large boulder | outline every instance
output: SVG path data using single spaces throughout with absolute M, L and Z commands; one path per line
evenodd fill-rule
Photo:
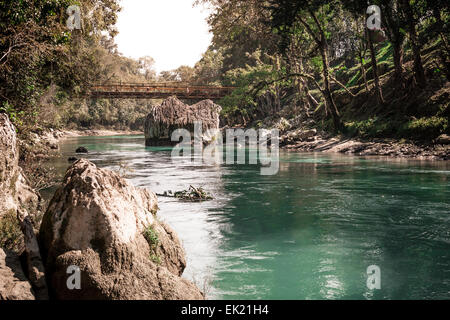
M 43 219 L 40 232 L 40 244 L 46 267 L 46 273 L 52 297 L 61 299 L 203 299 L 203 295 L 195 285 L 180 277 L 186 264 L 183 248 L 175 232 L 168 226 L 156 219 L 157 201 L 155 194 L 145 189 L 136 188 L 116 173 L 96 167 L 93 163 L 83 159 L 76 162 L 68 169 L 62 185 L 56 192 Z M 69 266 L 79 267 L 81 288 L 70 290 L 67 285 Z
M 192 105 L 188 105 L 173 96 L 163 101 L 161 105 L 154 106 L 146 119 L 144 126 L 144 130 L 147 146 L 164 145 L 172 145 L 179 142 L 171 142 L 171 134 L 177 129 L 186 129 L 193 133 L 194 131 L 194 122 L 198 121 L 202 122 L 203 137 L 206 142 L 210 141 L 212 137 L 206 134 L 208 130 L 218 130 L 220 125 L 219 116 L 222 108 L 210 100 L 204 100 Z
M 39 197 L 35 191 L 30 187 L 24 175 L 22 170 L 19 166 L 19 154 L 17 144 L 16 130 L 6 114 L 0 114 L 0 200 L 0 217 L 7 212 L 12 210 L 16 211 L 20 208 L 25 209 L 31 213 L 38 207 Z
M 9 251 L 5 251 L 0 248 L 0 300 L 34 300 L 35 298 L 31 285 L 28 281 L 22 269 L 18 255 L 16 253 Z

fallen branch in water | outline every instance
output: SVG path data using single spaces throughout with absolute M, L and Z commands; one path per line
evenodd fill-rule
M 209 194 L 201 187 L 196 188 L 191 185 L 190 186 L 188 190 L 178 191 L 172 194 L 172 191 L 167 191 L 162 194 L 155 194 L 158 196 L 175 198 L 186 201 L 204 201 L 211 200 L 214 198 Z

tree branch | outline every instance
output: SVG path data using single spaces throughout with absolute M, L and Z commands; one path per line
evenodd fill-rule
M 331 79 L 332 80 L 340 86 L 346 91 L 353 97 L 355 97 L 355 95 L 344 85 L 333 76 L 330 73 L 329 75 Z

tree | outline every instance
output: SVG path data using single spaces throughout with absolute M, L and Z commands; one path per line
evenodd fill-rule
M 418 20 L 415 15 L 413 7 L 411 5 L 410 0 L 400 0 L 403 12 L 404 12 L 407 23 L 408 31 L 413 53 L 414 61 L 414 67 L 415 77 L 417 84 L 421 87 L 426 87 L 426 79 L 421 56 L 421 45 L 419 41 L 416 26 L 418 24 Z M 415 8 L 418 9 L 417 5 Z
M 68 38 L 60 21 L 60 9 L 67 5 L 67 1 L 37 1 L 26 0 L 22 1 L 0 1 L 0 111 L 24 115 L 16 125 L 20 125 L 22 121 L 33 122 L 36 117 L 36 106 L 42 89 L 52 76 L 52 72 L 48 67 L 49 62 L 63 52 L 68 43 Z
M 316 45 L 319 52 L 322 63 L 322 72 L 323 88 L 321 91 L 325 98 L 327 108 L 333 118 L 334 127 L 336 131 L 342 131 L 343 127 L 338 110 L 332 95 L 330 84 L 330 70 L 328 54 L 328 37 L 327 24 L 333 19 L 335 11 L 335 6 L 338 5 L 335 1 L 315 1 L 301 2 L 293 0 L 272 0 L 271 5 L 273 26 L 282 32 L 291 32 L 296 20 L 303 26 L 302 32 L 307 33 Z M 320 12 L 320 17 L 315 13 Z
M 140 71 L 144 76 L 146 80 L 155 80 L 156 78 L 156 72 L 154 69 L 155 61 L 152 57 L 148 56 L 143 57 L 139 58 Z
M 383 23 L 386 27 L 385 29 L 390 42 L 392 43 L 393 49 L 393 57 L 395 74 L 397 82 L 404 88 L 404 79 L 403 54 L 404 56 L 403 48 L 403 44 L 405 39 L 406 33 L 403 28 L 406 24 L 406 22 L 402 12 L 400 9 L 399 0 L 381 0 L 380 4 L 382 11 L 382 15 L 381 15 Z
M 183 65 L 174 70 L 174 72 L 176 75 L 177 81 L 186 82 L 192 82 L 194 78 L 195 74 L 195 69 L 189 66 Z
M 368 46 L 371 58 L 372 71 L 374 79 L 375 91 L 377 96 L 377 100 L 379 104 L 383 104 L 384 100 L 379 76 L 377 59 L 376 58 L 376 49 L 374 43 L 379 31 L 375 30 L 368 30 L 366 22 L 367 20 L 375 11 L 367 12 L 368 8 L 367 4 L 358 0 L 349 0 L 343 2 L 343 6 L 348 10 L 353 13 L 354 17 L 362 16 L 366 17 L 364 20 L 364 30 L 365 37 L 364 37 L 367 41 L 367 46 Z
M 223 57 L 222 66 L 222 73 L 238 68 L 245 68 L 246 65 L 254 63 L 248 55 L 258 50 L 260 50 L 271 55 L 277 52 L 276 44 L 278 40 L 278 36 L 272 32 L 271 28 L 267 28 L 267 22 L 270 21 L 270 11 L 265 4 L 266 1 L 256 0 L 228 0 L 224 1 L 212 0 L 197 0 L 196 5 L 202 4 L 211 6 L 215 9 L 208 19 L 208 23 L 213 36 L 211 50 L 220 50 Z
M 219 84 L 220 80 L 222 77 L 223 63 L 224 57 L 223 55 L 224 49 L 220 48 L 217 50 L 210 47 L 202 56 L 202 58 L 198 61 L 194 67 L 195 70 L 194 81 L 199 84 L 212 84 L 214 83 Z
M 101 43 L 105 38 L 103 33 L 108 32 L 110 39 L 115 33 L 114 27 L 119 9 L 118 0 L 82 0 L 77 2 L 82 11 L 83 31 L 69 31 L 66 26 L 67 15 L 66 10 L 74 2 L 69 0 L 23 0 L 19 1 L 0 1 L 0 111 L 19 114 L 24 115 L 22 120 L 29 124 L 35 124 L 40 110 L 41 97 L 56 87 L 64 89 L 66 93 L 80 94 L 88 88 L 90 84 L 103 77 L 101 70 L 101 62 L 99 58 L 102 47 L 106 42 Z
M 356 53 L 357 54 L 360 66 L 360 70 L 364 85 L 367 92 L 369 92 L 369 87 L 368 85 L 365 65 L 366 59 L 365 61 L 366 53 L 368 48 L 367 41 L 367 35 L 364 16 L 356 14 L 354 15 L 356 22 L 356 29 L 359 39 L 357 48 Z M 363 19 L 360 18 L 363 17 Z
M 450 21 L 449 23 L 450 15 L 448 1 L 442 0 L 435 0 L 433 1 L 421 1 L 423 21 L 425 22 L 419 35 L 420 41 L 426 43 L 438 39 L 440 40 L 439 51 L 440 65 L 439 69 L 444 69 L 447 79 L 450 80 L 450 49 L 448 41 L 448 36 L 450 33 Z
M 374 79 L 375 86 L 378 102 L 380 104 L 384 104 L 384 100 L 382 90 L 380 83 L 380 79 L 379 74 L 377 61 L 376 54 L 376 50 L 374 44 L 374 40 L 377 34 L 377 31 L 370 30 L 366 29 L 367 36 L 369 49 L 370 51 L 372 67 L 372 71 Z

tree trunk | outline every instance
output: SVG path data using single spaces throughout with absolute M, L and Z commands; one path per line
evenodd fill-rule
M 359 54 L 360 66 L 361 74 L 363 78 L 365 88 L 367 92 L 369 92 L 369 88 L 367 80 L 365 67 L 364 64 L 363 52 L 360 51 Z
M 396 40 L 392 43 L 393 45 L 393 56 L 395 71 L 395 75 L 396 79 L 400 82 L 401 86 L 404 87 L 404 80 L 403 73 L 404 75 L 403 58 L 403 49 L 401 41 L 397 40 Z
M 385 14 L 383 15 L 385 18 L 386 32 L 390 42 L 392 43 L 393 51 L 394 72 L 396 81 L 400 83 L 401 87 L 404 88 L 405 84 L 404 78 L 403 55 L 403 47 L 404 35 L 400 30 L 400 26 L 403 22 L 400 21 L 398 10 L 398 6 L 397 2 L 394 2 L 393 5 L 388 5 L 384 7 Z
M 360 63 L 360 67 L 361 75 L 363 79 L 365 88 L 367 93 L 369 93 L 369 86 L 367 80 L 366 70 L 365 65 L 365 59 L 367 48 L 366 40 L 364 36 L 361 36 L 359 43 L 358 50 L 358 55 Z M 357 24 L 357 31 L 358 35 L 365 35 L 364 28 L 361 30 L 359 26 L 365 25 L 364 24 L 364 19 L 360 20 L 358 16 L 356 16 Z M 360 85 L 358 90 L 362 89 Z
M 320 50 L 322 58 L 323 66 L 324 94 L 327 101 L 328 108 L 332 116 L 335 130 L 338 131 L 342 131 L 343 127 L 337 107 L 332 96 L 331 91 L 329 80 L 329 69 L 327 53 L 327 47 L 325 42 L 324 44 L 324 38 L 322 38 L 322 42 L 320 46 Z
M 421 48 L 418 38 L 417 32 L 415 27 L 413 10 L 408 0 L 402 0 L 403 8 L 408 22 L 408 26 L 413 54 L 414 60 L 414 64 L 415 78 L 418 85 L 425 88 L 426 83 L 426 79 L 424 71 L 420 52 Z
M 305 27 L 310 35 L 313 37 L 319 48 L 323 64 L 323 72 L 324 88 L 322 92 L 325 98 L 327 107 L 331 114 L 333 119 L 334 127 L 335 131 L 342 131 L 344 127 L 343 127 L 337 107 L 332 96 L 331 91 L 329 80 L 329 68 L 327 52 L 328 47 L 326 39 L 325 33 L 321 25 L 314 12 L 310 8 L 309 12 L 315 23 L 319 31 L 319 36 L 313 31 L 306 21 L 299 17 L 300 21 Z
M 376 57 L 376 53 L 372 39 L 372 31 L 368 30 L 367 29 L 368 35 L 368 41 L 371 57 L 372 69 L 374 78 L 375 86 L 378 102 L 380 104 L 384 104 L 384 100 L 381 87 L 380 84 L 378 72 L 377 62 Z
M 448 59 L 450 55 L 449 52 L 448 44 L 447 39 L 445 33 L 441 31 L 444 30 L 444 24 L 441 18 L 441 14 L 439 10 L 436 8 L 433 9 L 433 14 L 436 20 L 436 24 L 439 31 L 439 34 L 441 38 L 442 43 L 442 47 L 444 47 L 439 50 L 439 56 L 444 70 L 448 81 L 449 79 L 450 81 L 450 68 L 448 64 Z

